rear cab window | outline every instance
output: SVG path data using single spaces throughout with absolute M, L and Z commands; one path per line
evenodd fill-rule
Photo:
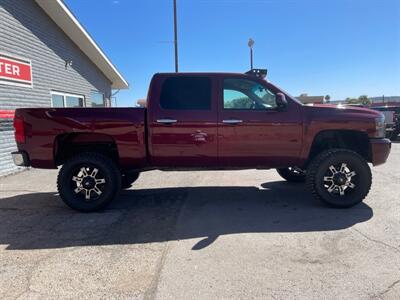
M 211 110 L 212 93 L 211 88 L 211 79 L 208 77 L 183 77 L 177 76 L 168 78 L 163 82 L 160 97 L 160 108 L 167 110 Z

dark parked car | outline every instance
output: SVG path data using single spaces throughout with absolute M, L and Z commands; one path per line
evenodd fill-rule
M 60 196 L 67 205 L 81 211 L 93 211 L 105 207 L 118 193 L 120 189 L 129 187 L 138 177 L 140 172 L 156 169 L 169 170 L 208 170 L 257 168 L 262 169 L 276 168 L 281 176 L 289 181 L 306 182 L 314 196 L 328 204 L 337 207 L 350 207 L 362 201 L 369 192 L 371 185 L 371 173 L 368 163 L 378 165 L 386 162 L 391 146 L 390 140 L 385 139 L 385 125 L 382 113 L 368 109 L 325 105 L 306 106 L 255 72 L 249 74 L 225 73 L 167 73 L 154 75 L 150 85 L 146 108 L 29 108 L 16 110 L 14 124 L 18 152 L 13 153 L 14 161 L 17 165 L 39 168 L 55 168 L 62 165 L 57 182 Z

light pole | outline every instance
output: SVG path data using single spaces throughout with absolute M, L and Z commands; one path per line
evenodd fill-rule
M 248 43 L 248 45 L 250 49 L 250 61 L 251 71 L 253 68 L 253 46 L 255 42 L 254 41 L 252 38 L 249 38 Z
M 174 19 L 174 42 L 175 60 L 175 72 L 178 72 L 178 46 L 177 29 L 177 15 L 176 0 L 173 0 Z

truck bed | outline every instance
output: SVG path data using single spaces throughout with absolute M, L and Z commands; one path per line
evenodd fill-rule
M 58 163 L 56 158 L 58 151 L 62 146 L 62 142 L 66 140 L 84 146 L 92 141 L 98 143 L 100 140 L 106 144 L 111 144 L 115 145 L 120 163 L 123 168 L 142 167 L 147 164 L 146 153 L 145 124 L 146 109 L 142 108 L 25 108 L 23 109 L 17 109 L 15 113 L 15 118 L 22 118 L 25 124 L 25 143 L 19 144 L 19 149 L 24 150 L 28 153 L 31 166 L 45 168 L 56 168 Z

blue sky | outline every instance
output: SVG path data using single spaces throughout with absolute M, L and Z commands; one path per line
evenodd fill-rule
M 400 95 L 400 0 L 178 0 L 178 30 L 180 71 L 222 71 L 243 72 L 249 69 L 249 53 L 247 42 L 250 37 L 254 39 L 254 65 L 260 68 L 269 68 L 269 80 L 296 96 L 304 92 L 310 95 L 330 95 L 333 100 L 365 94 L 369 96 Z M 173 19 L 172 0 L 64 0 L 69 7 L 131 85 L 130 90 L 118 92 L 118 106 L 133 106 L 137 99 L 145 98 L 151 77 L 155 72 L 168 72 L 174 70 L 173 44 L 167 42 L 173 40 Z

